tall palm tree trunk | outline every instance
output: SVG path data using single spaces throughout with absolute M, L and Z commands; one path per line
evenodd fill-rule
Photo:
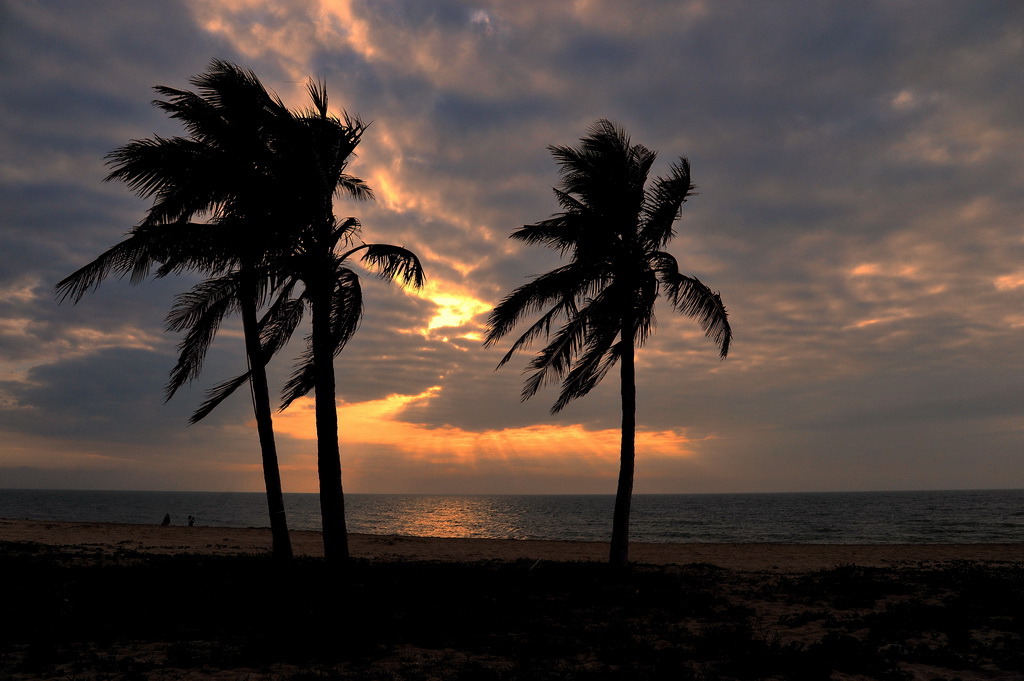
M 274 558 L 284 562 L 291 561 L 293 554 L 286 518 L 277 452 L 272 420 L 272 413 L 266 369 L 266 359 L 262 351 L 258 329 L 255 294 L 250 291 L 243 291 L 241 298 L 241 313 L 246 351 L 250 369 L 250 381 L 254 410 L 261 450 L 263 469 L 272 534 L 272 554 Z
M 635 463 L 636 394 L 635 383 L 635 353 L 633 324 L 625 324 L 621 336 L 625 350 L 621 358 L 620 383 L 622 417 L 619 473 L 613 518 L 612 536 L 610 548 L 609 562 L 613 567 L 625 568 L 628 564 L 629 530 Z
M 335 396 L 335 378 L 333 365 L 334 347 L 331 341 L 331 287 L 328 282 L 321 282 L 312 293 L 312 340 L 314 372 L 314 388 L 317 446 L 317 454 L 324 550 L 325 558 L 331 562 L 345 563 L 348 559 L 349 553 L 338 436 L 338 423 Z

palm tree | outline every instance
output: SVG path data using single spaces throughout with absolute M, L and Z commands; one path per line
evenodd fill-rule
M 418 288 L 424 284 L 424 271 L 415 253 L 394 245 L 362 243 L 359 239 L 361 224 L 354 218 L 336 219 L 333 202 L 336 195 L 366 200 L 373 196 L 364 182 L 344 172 L 367 126 L 360 119 L 345 115 L 340 119 L 329 113 L 325 85 L 310 83 L 309 92 L 313 107 L 295 116 L 295 132 L 281 148 L 282 164 L 279 177 L 289 182 L 285 195 L 293 197 L 303 229 L 282 269 L 290 278 L 288 287 L 301 284 L 303 291 L 298 299 L 310 309 L 312 327 L 304 356 L 284 393 L 284 406 L 313 389 L 315 405 L 318 471 L 325 557 L 332 561 L 345 561 L 349 557 L 342 482 L 336 403 L 336 386 L 333 361 L 357 329 L 362 313 L 362 293 L 358 274 L 348 264 L 358 255 L 362 264 L 380 277 Z
M 312 331 L 306 340 L 307 346 L 283 392 L 282 411 L 299 397 L 314 390 L 321 511 L 325 557 L 332 562 L 345 562 L 349 556 L 336 407 L 336 388 L 333 361 L 357 331 L 363 313 L 362 292 L 359 274 L 349 266 L 357 256 L 362 265 L 382 278 L 395 280 L 418 289 L 424 282 L 423 270 L 416 255 L 405 248 L 384 244 L 353 244 L 360 232 L 360 223 L 352 217 L 336 222 L 332 217 L 329 231 L 301 242 L 293 257 L 279 266 L 290 275 L 281 285 L 279 296 L 260 324 L 264 355 L 272 356 L 288 339 L 307 308 L 311 313 Z M 205 329 L 217 324 L 224 289 L 230 289 L 230 282 L 208 281 L 195 287 L 189 294 L 181 296 L 171 318 L 181 326 L 190 328 L 189 338 L 195 335 L 197 347 L 205 343 L 212 333 Z M 202 418 L 245 382 L 248 375 L 244 374 L 214 387 L 193 420 Z M 176 370 L 184 373 L 190 370 L 192 358 L 202 356 L 200 351 L 184 352 Z
M 268 219 L 265 197 L 272 196 L 273 178 L 267 169 L 274 154 L 272 131 L 291 119 L 281 100 L 270 94 L 254 74 L 224 61 L 213 61 L 207 72 L 189 80 L 200 93 L 164 87 L 154 88 L 168 99 L 153 103 L 184 123 L 189 137 L 153 138 L 133 141 L 107 155 L 112 171 L 106 179 L 123 181 L 141 197 L 155 199 L 144 220 L 127 238 L 57 284 L 58 299 L 77 303 L 87 291 L 95 289 L 109 274 L 131 274 L 132 283 L 141 282 L 158 263 L 157 277 L 186 270 L 231 275 L 218 281 L 231 281 L 231 293 L 198 319 L 182 313 L 180 303 L 170 318 L 171 329 L 182 330 L 191 322 L 199 326 L 181 344 L 182 355 L 167 387 L 168 400 L 183 383 L 198 376 L 206 350 L 224 314 L 236 311 L 241 314 L 253 401 L 262 458 L 275 557 L 287 560 L 292 556 L 284 506 L 265 366 L 271 355 L 262 348 L 257 312 L 269 293 L 262 272 L 269 257 L 280 250 L 286 233 Z M 196 223 L 191 220 L 206 213 L 213 217 L 208 223 Z
M 278 193 L 287 200 L 278 205 L 287 215 L 282 217 L 297 226 L 290 253 L 273 261 L 273 275 L 278 279 L 279 298 L 266 315 L 262 331 L 264 353 L 274 353 L 289 336 L 306 308 L 310 311 L 312 329 L 296 371 L 284 388 L 282 410 L 299 397 L 314 391 L 321 510 L 325 556 L 330 561 L 345 561 L 349 557 L 336 408 L 336 386 L 333 361 L 353 336 L 361 319 L 363 308 L 360 278 L 349 265 L 357 256 L 362 265 L 382 278 L 419 288 L 424 284 L 423 269 L 416 255 L 403 247 L 360 242 L 361 223 L 353 217 L 336 219 L 333 204 L 336 194 L 365 201 L 374 197 L 363 181 L 344 172 L 367 126 L 357 118 L 346 115 L 341 119 L 329 113 L 327 92 L 323 83 L 310 83 L 311 108 L 293 115 L 292 123 L 277 139 L 272 170 Z M 192 326 L 201 344 L 210 335 L 202 330 L 211 322 L 194 324 L 206 311 L 217 309 L 217 287 L 211 286 L 179 301 L 180 326 Z M 214 387 L 197 416 L 201 418 L 245 381 L 243 375 Z M 191 364 L 187 360 L 179 365 L 184 373 Z
M 141 281 L 158 261 L 157 276 L 188 269 L 214 275 L 178 298 L 168 320 L 170 329 L 187 332 L 168 386 L 168 396 L 200 373 L 205 354 L 226 314 L 241 312 L 250 371 L 214 386 L 191 422 L 199 421 L 244 383 L 251 383 L 262 443 L 274 444 L 265 364 L 286 343 L 308 307 L 313 322 L 304 356 L 284 391 L 283 406 L 314 389 L 321 505 L 325 554 L 330 561 L 349 558 L 338 437 L 333 360 L 353 335 L 363 312 L 359 277 L 348 265 L 358 255 L 362 264 L 382 277 L 421 287 L 424 273 L 416 255 L 401 246 L 357 243 L 361 223 L 353 217 L 337 221 L 333 208 L 335 194 L 365 200 L 374 197 L 365 182 L 344 172 L 367 126 L 356 117 L 330 115 L 325 85 L 310 82 L 311 109 L 292 113 L 249 72 L 216 60 L 207 73 L 191 80 L 202 94 L 158 87 L 170 100 L 156 103 L 186 124 L 192 137 L 135 141 L 111 155 L 116 168 L 110 179 L 122 179 L 143 196 L 156 198 L 146 220 L 123 242 L 59 284 L 57 292 L 76 301 L 111 272 L 132 273 L 132 281 Z M 269 498 L 276 473 L 276 495 L 281 497 L 276 452 L 271 463 L 264 446 L 264 468 Z M 200 226 L 187 220 L 206 211 L 214 217 Z M 283 503 L 278 513 L 271 502 L 271 518 L 284 522 Z M 257 309 L 274 298 L 262 320 L 257 320 Z
M 283 408 L 312 389 L 314 393 L 317 439 L 318 471 L 325 557 L 331 561 L 347 561 L 349 554 L 338 434 L 339 430 L 336 406 L 336 387 L 333 360 L 355 333 L 362 315 L 362 291 L 358 274 L 348 266 L 357 254 L 363 266 L 375 271 L 382 278 L 399 280 L 402 284 L 420 288 L 424 282 L 423 269 L 414 253 L 401 247 L 382 244 L 361 244 L 341 250 L 358 232 L 359 222 L 350 219 L 342 222 L 324 242 L 311 242 L 308 249 L 297 258 L 296 279 L 302 282 L 304 290 L 299 299 L 310 309 L 312 328 L 302 360 L 285 388 Z
M 722 359 L 727 356 L 732 333 L 721 298 L 697 279 L 680 273 L 676 259 L 663 249 L 674 235 L 674 224 L 693 189 L 687 159 L 672 163 L 667 177 L 657 177 L 650 188 L 645 185 L 657 153 L 631 141 L 625 131 L 605 120 L 599 120 L 576 147 L 549 146 L 560 167 L 561 187 L 554 190 L 563 212 L 513 232 L 511 238 L 531 244 L 540 244 L 570 255 L 570 262 L 532 280 L 506 296 L 490 314 L 485 345 L 494 345 L 529 314 L 544 313 L 517 339 L 498 366 L 541 336 L 549 342 L 534 358 L 521 397 L 525 401 L 551 380 L 561 380 L 561 392 L 550 412 L 559 413 L 570 401 L 588 394 L 616 362 L 620 362 L 622 420 L 620 462 L 609 562 L 617 567 L 628 564 L 628 532 L 634 474 L 636 413 L 635 352 L 653 332 L 655 300 L 663 294 L 678 312 L 696 320 L 708 338 L 717 344 Z M 553 334 L 553 324 L 561 324 Z

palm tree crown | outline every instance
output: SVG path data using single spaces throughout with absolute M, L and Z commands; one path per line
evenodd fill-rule
M 498 365 L 503 366 L 517 352 L 541 337 L 549 342 L 531 360 L 521 399 L 528 399 L 547 383 L 561 381 L 561 390 L 551 410 L 555 414 L 573 400 L 588 394 L 617 362 L 622 362 L 623 428 L 622 463 L 611 561 L 625 562 L 625 536 L 632 479 L 635 399 L 634 350 L 643 345 L 653 331 L 655 299 L 664 295 L 676 311 L 697 321 L 707 337 L 718 346 L 721 358 L 727 357 L 732 335 L 726 310 L 719 295 L 695 278 L 679 273 L 677 259 L 664 249 L 674 235 L 683 202 L 693 193 L 689 164 L 684 157 L 671 164 L 667 176 L 656 178 L 648 188 L 648 177 L 657 154 L 642 145 L 632 143 L 625 131 L 606 120 L 599 120 L 577 147 L 553 146 L 549 148 L 560 167 L 561 185 L 554 190 L 562 212 L 513 232 L 511 238 L 556 249 L 569 257 L 569 262 L 512 291 L 490 314 L 485 345 L 494 345 L 527 317 L 540 312 L 540 317 L 520 335 Z M 625 508 L 626 527 L 621 526 L 622 504 Z

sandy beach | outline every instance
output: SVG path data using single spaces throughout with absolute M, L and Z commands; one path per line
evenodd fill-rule
M 960 560 L 971 561 L 1024 562 L 1024 544 L 927 544 L 899 545 L 793 544 L 631 544 L 632 562 L 657 565 L 706 563 L 732 570 L 798 573 L 850 565 L 871 567 L 922 566 Z M 269 529 L 196 527 L 98 523 L 80 523 L 0 519 L 0 541 L 23 541 L 63 547 L 79 551 L 108 553 L 127 550 L 158 554 L 194 554 L 221 555 L 270 553 L 271 541 Z M 463 539 L 351 534 L 350 546 L 353 557 L 375 560 L 429 560 L 469 562 L 493 560 L 600 561 L 607 559 L 607 544 L 600 542 L 571 542 L 498 539 Z M 295 555 L 322 556 L 322 538 L 318 532 L 295 531 L 291 532 Z
M 351 552 L 357 560 L 343 572 L 315 560 L 298 561 L 286 569 L 270 560 L 270 530 L 14 520 L 0 519 L 0 570 L 10 585 L 0 626 L 0 678 L 22 681 L 39 679 L 185 681 L 214 678 L 253 681 L 402 681 L 547 679 L 671 679 L 717 681 L 956 681 L 1019 681 L 1024 675 L 1024 544 L 910 545 L 633 544 L 631 554 L 635 569 L 625 573 L 606 569 L 606 543 L 592 543 L 351 535 Z M 319 532 L 292 532 L 297 556 L 322 556 Z

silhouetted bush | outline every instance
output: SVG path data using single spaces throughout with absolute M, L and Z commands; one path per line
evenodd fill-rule
M 0 569 L 10 584 L 0 625 L 0 676 L 91 678 L 96 681 L 144 678 L 158 666 L 185 669 L 266 669 L 275 664 L 289 664 L 309 671 L 280 681 L 332 681 L 336 679 L 595 679 L 618 677 L 633 679 L 826 681 L 835 672 L 904 681 L 900 663 L 924 663 L 950 672 L 987 667 L 1019 672 L 1024 665 L 1019 606 L 1024 573 L 1018 566 L 952 564 L 938 568 L 863 569 L 850 566 L 794 577 L 738 573 L 707 566 L 637 566 L 625 573 L 597 563 L 497 562 L 467 563 L 354 561 L 343 572 L 308 557 L 284 568 L 265 556 L 159 556 L 124 553 L 114 556 L 72 555 L 29 544 L 0 544 Z M 764 622 L 746 598 L 808 607 Z M 814 623 L 821 629 L 815 640 L 782 644 L 778 634 Z M 112 655 L 119 646 L 152 648 L 160 645 L 164 659 Z M 395 661 L 396 650 L 429 651 L 412 662 Z

